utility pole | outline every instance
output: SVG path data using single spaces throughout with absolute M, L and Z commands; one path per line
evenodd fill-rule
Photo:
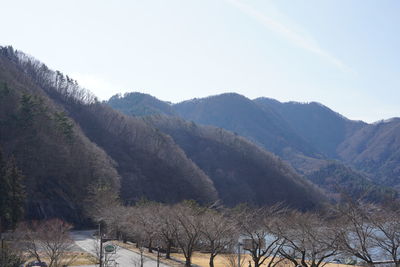
M 143 267 L 144 260 L 143 257 L 143 250 L 141 247 L 140 252 L 140 266 Z
M 99 267 L 103 267 L 103 261 L 102 263 L 103 255 L 103 245 L 102 234 L 101 223 L 99 223 L 99 228 L 100 244 L 100 252 L 99 257 L 100 255 L 99 263 Z

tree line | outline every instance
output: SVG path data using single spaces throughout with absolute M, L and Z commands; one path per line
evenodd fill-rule
M 236 259 L 237 254 L 248 254 L 252 261 L 251 265 L 255 267 L 265 266 L 270 267 L 285 265 L 308 267 L 321 267 L 332 260 L 341 259 L 341 263 L 374 266 L 384 263 L 400 267 L 400 206 L 396 203 L 388 203 L 384 206 L 380 206 L 358 202 L 349 202 L 331 207 L 323 211 L 303 212 L 291 209 L 281 204 L 262 207 L 251 207 L 243 205 L 228 209 L 220 206 L 216 203 L 207 207 L 201 206 L 192 200 L 174 204 L 165 204 L 143 200 L 131 206 L 121 205 L 117 194 L 103 186 L 93 192 L 88 200 L 87 210 L 94 222 L 100 224 L 107 238 L 135 243 L 138 248 L 147 250 L 151 253 L 156 249 L 163 252 L 166 258 L 171 258 L 171 252 L 179 252 L 185 257 L 185 266 L 191 266 L 193 253 L 198 251 L 208 253 L 210 267 L 214 267 L 214 260 L 219 255 L 226 258 L 226 265 L 230 267 L 244 267 L 245 262 Z M 43 221 L 19 222 L 14 232 L 13 238 L 2 253 L 2 266 L 13 267 L 23 263 L 26 258 L 34 258 L 40 261 L 46 258 L 50 267 L 59 267 L 72 260 L 68 255 L 73 243 L 68 233 L 73 226 L 57 218 Z
M 332 207 L 324 211 L 304 212 L 293 210 L 279 204 L 267 207 L 254 208 L 243 205 L 230 209 L 221 208 L 216 205 L 209 207 L 202 207 L 191 201 L 170 205 L 146 201 L 142 201 L 130 207 L 119 205 L 116 197 L 112 200 L 103 198 L 92 212 L 93 220 L 104 225 L 109 236 L 120 240 L 134 242 L 140 247 L 146 247 L 150 253 L 157 247 L 165 252 L 165 257 L 170 258 L 172 249 L 179 250 L 186 259 L 185 266 L 192 266 L 191 258 L 195 251 L 207 252 L 209 256 L 209 266 L 213 267 L 215 256 L 222 254 L 233 254 L 239 250 L 246 251 L 251 257 L 253 266 L 258 267 L 262 265 L 273 267 L 283 262 L 296 266 L 311 267 L 324 266 L 327 262 L 338 259 L 347 264 L 363 264 L 370 266 L 385 262 L 400 267 L 400 207 L 395 202 L 389 205 L 381 206 L 354 201 Z M 237 262 L 232 261 L 232 267 L 240 267 Z

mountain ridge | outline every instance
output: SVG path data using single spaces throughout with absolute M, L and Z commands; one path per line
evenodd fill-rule
M 14 154 L 23 173 L 27 177 L 26 184 L 28 189 L 26 207 L 28 219 L 36 219 L 58 217 L 81 225 L 87 223 L 85 212 L 86 198 L 94 186 L 105 186 L 120 194 L 121 201 L 129 205 L 144 198 L 149 200 L 173 203 L 189 199 L 193 199 L 201 204 L 206 205 L 218 201 L 222 188 L 216 189 L 214 182 L 204 170 L 195 163 L 170 135 L 166 134 L 146 121 L 140 116 L 127 116 L 101 103 L 91 92 L 80 87 L 76 81 L 58 71 L 53 71 L 39 61 L 10 47 L 0 47 L 0 111 L 0 143 L 7 155 Z M 212 133 L 216 135 L 220 133 L 237 141 L 230 143 L 219 140 L 215 137 L 201 140 L 210 146 L 210 156 L 218 153 L 218 147 L 223 147 L 233 159 L 225 164 L 227 168 L 221 168 L 219 177 L 223 180 L 233 176 L 236 185 L 248 177 L 255 177 L 246 181 L 252 190 L 259 190 L 252 199 L 251 203 L 257 205 L 269 204 L 286 200 L 284 196 L 263 194 L 269 181 L 273 181 L 274 176 L 282 177 L 285 186 L 274 181 L 274 188 L 295 190 L 287 204 L 300 209 L 314 209 L 327 201 L 317 188 L 313 189 L 296 174 L 288 171 L 290 168 L 285 163 L 275 160 L 246 141 L 220 130 Z M 237 169 L 229 169 L 241 156 L 241 148 L 245 149 L 250 156 L 260 153 L 268 160 L 260 164 L 255 156 L 243 162 L 255 168 L 247 168 L 248 175 Z M 157 103 L 155 98 L 142 97 L 142 103 L 147 105 Z M 161 110 L 169 104 L 150 109 L 135 110 L 143 113 Z M 226 199 L 226 205 L 237 205 L 235 201 Z M 257 183 L 263 184 L 264 188 L 256 187 Z M 259 176 L 250 175 L 251 171 Z M 237 148 L 234 144 L 243 144 Z M 225 157 L 219 157 L 222 163 Z
M 223 128 L 245 137 L 257 144 L 274 153 L 289 163 L 300 173 L 306 176 L 312 175 L 331 165 L 330 160 L 339 161 L 343 166 L 336 165 L 337 172 L 357 181 L 347 183 L 356 191 L 368 184 L 373 187 L 379 186 L 384 179 L 369 169 L 351 159 L 355 155 L 345 157 L 349 152 L 344 148 L 350 146 L 345 143 L 363 129 L 376 124 L 369 124 L 362 121 L 351 120 L 320 103 L 316 102 L 304 103 L 292 101 L 283 103 L 271 98 L 258 98 L 251 100 L 236 93 L 225 93 L 203 98 L 197 98 L 170 105 L 175 112 L 174 116 L 179 116 L 189 121 L 201 124 L 214 126 Z M 383 182 L 382 186 L 392 186 L 394 182 L 390 183 Z M 333 177 L 330 172 L 318 172 Z M 303 151 L 302 146 L 306 146 L 312 144 Z M 388 122 L 396 122 L 398 119 L 392 119 Z M 278 130 L 287 131 L 284 135 Z M 139 114 L 144 117 L 151 114 Z M 379 175 L 384 176 L 383 169 Z M 388 179 L 396 180 L 396 176 Z M 375 183 L 368 182 L 371 178 Z M 357 176 L 353 171 L 358 171 Z M 254 115 L 255 111 L 260 113 Z M 159 113 L 167 115 L 161 111 Z M 335 176 L 339 182 L 339 177 Z

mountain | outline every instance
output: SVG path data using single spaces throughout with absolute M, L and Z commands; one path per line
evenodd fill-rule
M 397 194 L 380 185 L 399 187 L 399 119 L 370 124 L 352 121 L 319 104 L 282 103 L 268 99 L 251 100 L 238 94 L 226 94 L 174 104 L 161 101 L 149 95 L 134 93 L 116 96 L 104 103 L 99 102 L 95 96 L 78 85 L 76 81 L 58 71 L 52 71 L 47 66 L 31 57 L 10 47 L 0 47 L 0 145 L 7 158 L 14 156 L 18 167 L 26 177 L 24 181 L 27 195 L 26 214 L 29 219 L 60 217 L 78 224 L 86 224 L 85 204 L 92 188 L 105 185 L 113 192 L 117 192 L 124 203 L 130 204 L 144 198 L 157 201 L 172 203 L 191 198 L 204 205 L 220 200 L 229 207 L 244 202 L 256 205 L 264 205 L 283 201 L 293 207 L 304 210 L 318 207 L 327 200 L 315 184 L 323 188 L 328 195 L 333 196 L 343 190 L 357 197 L 367 188 L 367 198 L 373 201 L 380 201 Z M 287 162 L 311 180 L 306 179 L 289 166 Z M 267 150 L 271 151 L 283 159 L 279 159 Z M 336 159 L 334 165 L 329 159 Z
M 335 161 L 331 161 L 319 169 L 308 174 L 307 177 L 315 184 L 324 189 L 331 198 L 339 200 L 344 196 L 346 198 L 362 199 L 371 202 L 378 203 L 382 203 L 387 200 L 395 198 L 398 193 L 394 189 L 381 185 L 377 182 L 371 180 L 364 174 Z
M 188 122 L 179 118 L 160 115 L 145 118 L 146 122 L 170 135 L 192 160 L 212 179 L 221 199 L 224 205 L 233 206 L 242 203 L 248 203 L 258 205 L 272 204 L 278 202 L 283 202 L 292 207 L 300 209 L 308 209 L 315 208 L 316 203 L 321 203 L 325 201 L 325 197 L 321 194 L 320 190 L 306 179 L 300 176 L 284 162 L 272 154 L 242 137 L 220 128 L 198 125 L 192 122 Z
M 24 173 L 27 199 L 26 204 L 27 218 L 47 218 L 62 215 L 67 220 L 83 223 L 84 219 L 82 203 L 86 197 L 89 186 L 100 183 L 107 184 L 115 190 L 119 190 L 120 177 L 115 168 L 115 163 L 106 153 L 83 134 L 78 124 L 73 121 L 69 116 L 48 97 L 43 89 L 30 77 L 24 55 L 10 48 L 0 48 L 0 145 L 6 154 L 15 156 L 19 168 Z
M 123 95 L 114 95 L 107 101 L 108 105 L 109 105 L 125 114 L 135 116 L 142 116 L 158 114 L 165 114 L 171 116 L 177 115 L 176 114 L 171 105 L 172 104 L 159 100 L 151 95 L 135 92 L 130 93 L 126 93 Z
M 78 108 L 74 105 L 66 106 L 68 113 L 81 127 L 86 135 L 106 152 L 118 164 L 116 168 L 121 177 L 121 197 L 127 203 L 133 203 L 143 197 L 160 202 L 174 203 L 187 199 L 193 199 L 203 204 L 217 200 L 218 195 L 210 178 L 187 157 L 180 147 L 176 145 L 171 138 L 151 127 L 139 119 L 126 116 L 100 103 L 96 103 L 91 105 Z
M 6 154 L 15 156 L 19 167 L 26 178 L 25 183 L 27 198 L 26 204 L 27 218 L 37 218 L 60 217 L 79 224 L 85 221 L 84 204 L 90 188 L 99 184 L 106 185 L 115 191 L 120 191 L 122 200 L 127 203 L 133 202 L 143 198 L 166 202 L 176 202 L 191 198 L 203 204 L 218 200 L 218 194 L 210 178 L 188 158 L 179 146 L 174 143 L 173 139 L 145 123 L 140 119 L 126 116 L 101 103 L 89 92 L 83 89 L 73 80 L 57 71 L 50 70 L 42 63 L 23 53 L 8 47 L 1 47 L 0 52 L 0 145 Z
M 253 101 L 265 109 L 274 111 L 292 127 L 298 135 L 311 144 L 322 153 L 328 157 L 336 159 L 340 158 L 337 149 L 340 144 L 359 129 L 366 125 L 366 123 L 359 121 L 354 121 L 350 120 L 321 104 L 316 102 L 306 103 L 292 102 L 282 103 L 276 100 L 268 98 L 258 98 Z
M 79 225 L 87 223 L 86 210 L 88 206 L 87 199 L 93 188 L 106 186 L 112 192 L 117 192 L 124 204 L 131 204 L 144 198 L 157 201 L 172 203 L 192 198 L 201 204 L 213 203 L 221 199 L 226 205 L 235 205 L 243 201 L 258 205 L 268 204 L 283 201 L 300 209 L 311 209 L 319 206 L 325 199 L 315 187 L 296 173 L 286 164 L 264 150 L 242 138 L 221 129 L 202 127 L 192 131 L 187 130 L 192 124 L 177 119 L 169 121 L 142 116 L 160 112 L 172 115 L 176 114 L 171 105 L 142 94 L 134 94 L 137 105 L 152 106 L 146 109 L 134 107 L 128 113 L 135 113 L 141 116 L 128 116 L 98 101 L 92 93 L 80 87 L 76 81 L 58 71 L 54 71 L 32 57 L 9 47 L 0 47 L 0 145 L 6 157 L 15 156 L 18 167 L 25 177 L 26 199 L 26 219 L 35 219 L 59 217 Z
M 347 162 L 359 169 L 371 174 L 376 181 L 389 186 L 393 186 L 400 190 L 400 125 L 400 118 L 395 118 L 387 121 L 383 121 L 372 124 L 366 125 L 357 131 L 343 142 L 338 148 L 340 157 Z
M 400 171 L 399 167 L 400 159 L 400 119 L 396 118 L 371 124 L 360 121 L 352 121 L 335 112 L 323 105 L 315 102 L 307 103 L 301 103 L 293 102 L 283 103 L 267 98 L 258 98 L 253 101 L 269 109 L 272 109 L 288 122 L 292 128 L 296 130 L 296 133 L 309 142 L 313 143 L 316 148 L 329 158 L 338 160 L 362 172 L 357 174 L 365 177 L 365 173 L 369 177 L 376 183 L 388 186 L 394 186 L 400 190 Z M 340 168 L 336 171 L 341 172 L 349 168 Z M 351 172 L 344 177 L 355 177 Z M 366 184 L 369 179 L 364 179 Z
M 315 102 L 305 103 L 290 102 L 284 103 L 269 98 L 259 98 L 252 101 L 236 95 L 233 97 L 244 101 L 232 101 L 232 94 L 222 94 L 222 95 L 182 102 L 173 106 L 179 115 L 186 119 L 205 124 L 217 126 L 233 131 L 254 141 L 285 159 L 298 171 L 306 175 L 326 166 L 327 160 L 334 159 L 361 172 L 365 182 L 370 179 L 379 184 L 396 187 L 400 185 L 400 174 L 397 166 L 400 162 L 400 148 L 398 143 L 400 132 L 398 127 L 400 119 L 395 119 L 385 122 L 370 124 L 360 121 L 352 121 L 321 104 Z M 264 113 L 249 105 L 250 101 L 258 106 Z M 265 141 L 266 136 L 270 140 L 274 140 L 274 145 Z M 254 122 L 258 127 L 251 127 L 248 121 Z M 283 129 L 285 135 L 275 129 Z M 263 128 L 269 135 L 258 130 Z M 354 177 L 350 172 L 346 177 Z M 279 143 L 279 139 L 288 141 Z M 341 171 L 349 169 L 341 168 Z M 305 148 L 308 143 L 310 147 Z M 276 130 L 271 130 L 271 126 Z
M 173 108 L 179 116 L 187 120 L 191 120 L 200 124 L 217 126 L 239 134 L 260 145 L 272 152 L 283 157 L 289 149 L 293 153 L 319 158 L 320 156 L 317 150 L 309 143 L 298 135 L 277 113 L 272 110 L 263 109 L 253 101 L 241 95 L 234 93 L 228 93 L 200 99 L 195 99 L 175 104 Z
M 317 183 L 328 192 L 338 195 L 343 189 L 340 184 L 347 188 L 348 192 L 360 192 L 368 187 L 371 192 L 364 197 L 371 201 L 382 199 L 391 194 L 385 186 L 391 186 L 399 182 L 396 166 L 396 160 L 384 159 L 384 162 L 369 166 L 373 151 L 380 151 L 377 144 L 386 144 L 382 152 L 394 150 L 389 157 L 396 159 L 397 146 L 389 148 L 390 138 L 380 140 L 384 134 L 377 134 L 376 141 L 371 141 L 372 133 L 378 125 L 370 125 L 361 121 L 352 121 L 323 105 L 315 102 L 307 103 L 290 102 L 282 103 L 276 100 L 267 98 L 259 98 L 252 100 L 234 93 L 229 93 L 204 98 L 185 101 L 174 105 L 168 104 L 168 108 L 172 108 L 173 112 L 167 113 L 158 108 L 156 114 L 174 115 L 196 123 L 220 127 L 247 138 L 253 142 L 274 153 L 292 165 L 297 171 L 314 181 L 321 181 Z M 127 107 L 138 105 L 143 109 L 152 109 L 150 102 L 135 101 L 135 94 L 131 92 L 129 99 L 122 97 L 115 97 L 113 103 L 107 102 L 113 107 L 127 113 L 127 110 L 118 108 L 117 103 L 122 100 Z M 392 120 L 385 128 L 393 140 L 397 140 L 395 126 L 397 120 Z M 367 142 L 371 142 L 367 148 L 360 147 Z M 380 153 L 378 158 L 383 160 L 384 154 Z M 364 153 L 358 154 L 362 149 L 366 149 Z M 337 161 L 332 165 L 332 159 Z M 137 116 L 142 114 L 132 114 Z M 319 176 L 317 180 L 315 175 Z

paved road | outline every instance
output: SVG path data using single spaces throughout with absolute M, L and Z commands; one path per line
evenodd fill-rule
M 140 267 L 140 254 L 134 252 L 120 247 L 118 247 L 116 254 L 112 256 L 112 259 L 119 264 L 118 267 Z M 79 247 L 88 252 L 95 255 L 96 253 L 96 241 L 92 235 L 94 231 L 75 231 L 71 233 L 72 238 Z M 157 261 L 144 257 L 144 267 L 157 267 Z M 160 267 L 171 267 L 165 264 L 160 263 Z

